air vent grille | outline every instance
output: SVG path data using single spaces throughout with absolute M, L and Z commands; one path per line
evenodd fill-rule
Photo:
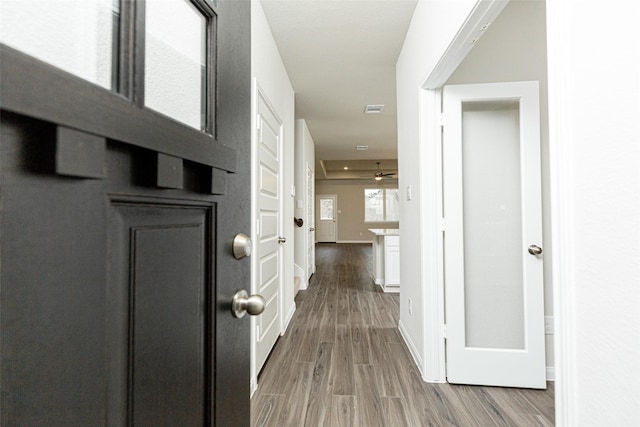
M 357 146 L 356 147 L 356 151 L 364 151 L 368 150 L 369 147 L 365 145 L 359 145 Z

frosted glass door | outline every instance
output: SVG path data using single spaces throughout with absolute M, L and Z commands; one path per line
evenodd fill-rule
M 471 384 L 540 388 L 545 388 L 543 280 L 542 257 L 528 252 L 529 245 L 542 246 L 538 82 L 515 82 L 490 84 L 447 86 L 444 90 L 443 172 L 445 224 L 445 277 L 447 340 L 447 377 L 449 382 Z
M 462 102 L 462 155 L 463 201 L 464 282 L 465 304 L 465 343 L 466 347 L 524 349 L 524 327 L 522 247 L 522 215 L 521 211 L 519 101 L 513 100 L 480 102 Z

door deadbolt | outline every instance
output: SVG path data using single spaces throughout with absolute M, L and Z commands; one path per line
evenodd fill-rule
M 266 304 L 265 298 L 257 294 L 249 296 L 245 290 L 240 290 L 233 296 L 231 307 L 233 316 L 237 318 L 243 318 L 247 313 L 250 315 L 259 315 L 264 311 Z
M 252 242 L 250 238 L 246 235 L 242 233 L 238 233 L 234 238 L 233 243 L 233 253 L 234 257 L 238 260 L 251 255 L 252 251 Z

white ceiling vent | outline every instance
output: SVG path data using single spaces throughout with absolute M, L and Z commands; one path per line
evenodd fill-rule
M 356 151 L 364 151 L 368 150 L 369 147 L 365 145 L 359 145 L 357 146 L 356 147 Z
M 382 112 L 384 108 L 384 105 L 366 105 L 364 111 L 365 114 L 378 114 Z

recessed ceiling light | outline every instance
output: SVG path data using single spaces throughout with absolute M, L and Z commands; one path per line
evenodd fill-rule
M 344 166 L 343 168 L 344 170 L 348 170 L 350 168 L 348 166 Z
M 364 111 L 365 114 L 378 114 L 382 112 L 384 108 L 384 105 L 379 104 L 377 105 L 366 105 Z
M 356 151 L 364 151 L 368 150 L 369 147 L 365 145 L 359 145 L 357 146 L 356 147 Z

